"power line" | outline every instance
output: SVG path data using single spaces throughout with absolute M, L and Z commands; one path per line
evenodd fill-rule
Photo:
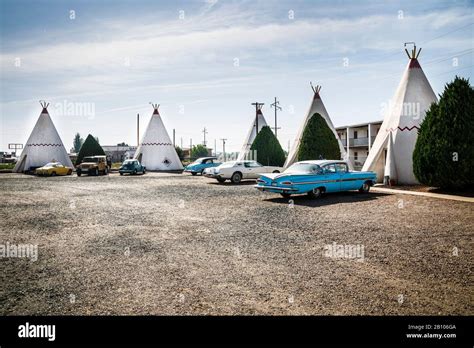
M 276 96 L 274 99 L 274 103 L 273 103 L 269 106 L 274 107 L 275 111 L 275 123 L 274 130 L 276 139 L 277 137 L 277 130 L 281 128 L 282 127 L 277 127 L 277 111 L 280 110 L 281 112 L 282 108 L 277 104 L 279 104 L 279 100 L 278 102 Z
M 206 146 L 206 134 L 208 133 L 206 129 L 206 128 L 205 126 L 202 132 L 204 136 L 203 140 L 203 144 L 205 148 Z
M 423 45 L 429 42 L 431 42 L 447 35 L 452 33 L 463 29 L 474 24 L 474 22 L 472 22 L 468 24 L 459 28 L 453 30 L 440 35 L 436 37 L 426 41 L 422 42 L 421 45 Z
M 223 143 L 223 149 L 224 163 L 226 160 L 225 145 L 225 141 L 228 139 L 222 138 L 221 139 Z

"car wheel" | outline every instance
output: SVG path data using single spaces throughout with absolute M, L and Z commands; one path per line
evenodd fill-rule
M 144 167 L 142 173 L 145 174 L 146 174 L 146 169 Z
M 99 175 L 99 170 L 97 169 L 95 169 L 94 175 L 97 176 Z
M 51 176 L 56 176 L 56 172 L 53 171 L 51 174 Z
M 123 172 L 118 173 L 122 176 L 123 176 Z
M 240 172 L 236 172 L 232 175 L 231 179 L 232 183 L 237 184 L 241 182 L 242 178 L 242 174 Z
M 136 175 L 137 174 L 137 170 L 135 169 L 134 168 L 133 174 Z
M 223 183 L 227 180 L 223 178 L 218 178 L 220 177 L 216 178 L 219 183 Z
M 360 189 L 359 188 L 359 192 L 364 193 L 368 193 L 370 190 L 370 184 L 368 182 L 364 182 L 364 183 Z
M 108 175 L 108 169 L 107 166 L 104 170 L 104 175 Z
M 276 170 L 271 173 L 280 173 L 280 171 L 278 170 Z
M 290 198 L 291 196 L 291 194 L 289 193 L 281 193 L 281 196 L 285 198 Z
M 68 175 L 72 175 L 72 170 L 69 170 L 67 174 Z
M 203 168 L 200 172 L 200 175 L 203 176 L 204 174 L 204 170 Z
M 80 177 L 82 173 L 81 172 L 79 169 L 77 172 L 77 176 Z
M 196 176 L 198 174 L 195 172 L 191 172 L 192 176 Z
M 312 191 L 308 192 L 308 196 L 315 199 L 321 197 L 321 196 L 323 192 L 321 188 L 319 186 L 318 188 L 314 188 Z

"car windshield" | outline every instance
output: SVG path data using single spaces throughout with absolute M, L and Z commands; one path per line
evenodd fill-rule
M 286 173 L 311 173 L 318 174 L 322 172 L 321 168 L 319 165 L 310 163 L 295 163 L 284 171 Z
M 92 157 L 84 157 L 83 162 L 93 162 L 97 163 L 98 162 L 98 158 Z
M 129 165 L 134 163 L 134 160 L 127 160 L 123 162 L 123 165 Z
M 48 163 L 44 166 L 47 167 L 51 167 L 56 165 L 60 163 L 55 162 L 51 162 L 49 163 Z
M 261 167 L 263 166 L 259 163 L 255 161 L 249 161 L 244 163 L 244 166 L 250 168 L 257 167 Z
M 191 163 L 191 165 L 201 164 L 202 163 L 204 159 L 202 158 L 200 158 Z

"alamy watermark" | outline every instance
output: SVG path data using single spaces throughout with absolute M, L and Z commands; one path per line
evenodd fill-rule
M 10 244 L 8 241 L 4 244 L 0 244 L 0 258 L 29 258 L 33 262 L 37 261 L 38 257 L 38 245 L 28 244 Z
M 52 105 L 54 114 L 56 115 L 63 116 L 86 117 L 89 119 L 93 119 L 95 117 L 96 113 L 95 107 L 95 103 L 91 102 L 75 102 L 69 101 L 65 99 L 61 102 L 58 102 Z
M 354 259 L 359 262 L 364 262 L 364 245 L 358 244 L 337 244 L 335 241 L 331 244 L 326 244 L 324 247 L 324 256 L 326 257 L 340 259 Z

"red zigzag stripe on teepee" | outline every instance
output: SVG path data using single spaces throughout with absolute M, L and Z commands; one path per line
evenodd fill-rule
M 416 126 L 408 127 L 406 126 L 402 128 L 400 127 L 394 128 L 390 128 L 386 130 L 392 132 L 394 131 L 398 129 L 398 130 L 402 131 L 406 130 L 410 131 L 414 129 L 420 130 L 418 126 Z
M 59 147 L 63 145 L 60 144 L 29 144 L 26 146 L 54 146 L 52 147 L 56 146 L 60 146 Z

